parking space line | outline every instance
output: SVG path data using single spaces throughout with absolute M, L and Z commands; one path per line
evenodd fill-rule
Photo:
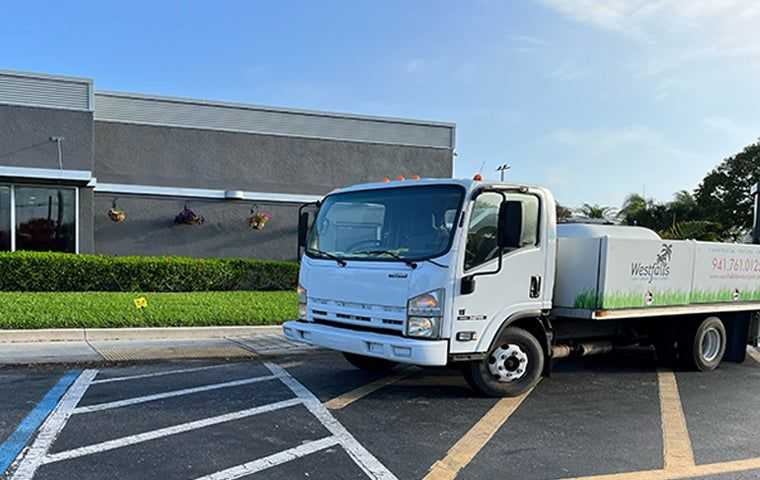
M 296 398 L 290 399 L 245 410 L 185 423 L 116 439 L 73 449 L 49 455 L 42 460 L 43 464 L 52 463 L 121 448 L 140 443 L 228 422 L 294 406 L 302 403 L 302 399 Z
M 340 440 L 334 436 L 330 436 L 318 440 L 309 442 L 290 449 L 279 452 L 257 460 L 205 476 L 197 478 L 196 480 L 235 480 L 288 462 L 330 447 L 335 446 L 340 444 Z
M 562 479 L 565 480 L 674 480 L 717 475 L 722 475 L 754 470 L 760 470 L 760 458 L 749 459 L 699 465 L 695 465 L 669 470 L 653 470 L 619 473 L 595 475 L 583 477 L 577 477 Z
M 318 399 L 315 395 L 293 377 L 284 369 L 277 365 L 269 362 L 263 364 L 300 398 L 306 407 L 334 436 L 338 438 L 342 446 L 354 461 L 370 478 L 378 480 L 397 480 L 396 476 L 390 471 L 355 439 Z
M 462 469 L 468 465 L 477 454 L 520 406 L 533 390 L 533 388 L 520 396 L 512 398 L 502 398 L 448 451 L 445 457 L 434 464 L 423 480 L 453 480 Z
M 664 470 L 669 470 L 694 466 L 695 462 L 693 451 L 675 375 L 672 371 L 658 371 L 658 377 L 663 443 Z
M 385 377 L 379 379 L 336 397 L 324 403 L 325 407 L 332 410 L 336 410 L 344 408 L 356 401 L 384 387 L 397 382 L 411 375 L 415 371 L 411 369 L 407 369 L 396 374 Z
M 188 373 L 232 366 L 241 365 L 241 363 L 224 363 L 226 364 L 221 364 L 206 366 L 164 371 L 120 377 L 99 379 L 94 380 L 91 384 L 97 384 L 126 381 L 170 375 Z
M 39 466 L 42 465 L 49 449 L 58 436 L 68 420 L 76 406 L 97 374 L 97 370 L 84 370 L 63 396 L 55 409 L 48 417 L 40 429 L 36 438 L 11 478 L 15 480 L 31 480 Z
M 117 408 L 149 402 L 164 399 L 187 395 L 214 390 L 239 386 L 276 379 L 275 375 L 270 375 L 233 381 L 178 390 L 128 399 L 104 403 L 81 407 L 74 409 L 73 413 L 78 414 L 89 413 Z
M 42 423 L 54 409 L 66 391 L 77 378 L 81 372 L 78 370 L 72 370 L 65 373 L 24 418 L 17 427 L 4 442 L 0 444 L 0 474 L 6 471 L 26 445 Z

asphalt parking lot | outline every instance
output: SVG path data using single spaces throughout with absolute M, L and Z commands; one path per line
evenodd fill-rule
M 751 357 L 742 365 L 728 363 L 710 374 L 658 370 L 649 352 L 632 352 L 558 364 L 554 374 L 524 398 L 500 400 L 474 397 L 455 369 L 403 369 L 386 376 L 357 371 L 335 353 L 316 351 L 299 355 L 247 361 L 177 361 L 102 368 L 0 368 L 0 461 L 18 448 L 34 412 L 52 410 L 46 421 L 29 433 L 23 452 L 3 475 L 13 479 L 240 479 L 454 479 L 563 479 L 592 477 L 602 480 L 688 478 L 713 479 L 760 479 L 760 415 L 756 414 L 760 392 L 760 363 Z

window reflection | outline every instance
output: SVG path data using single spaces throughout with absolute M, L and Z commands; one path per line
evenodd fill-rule
M 10 200 L 10 188 L 6 186 L 0 186 L 0 251 L 11 251 L 11 222 L 10 207 L 11 209 Z
M 75 197 L 76 193 L 75 189 L 31 187 L 15 187 L 16 243 L 16 250 L 56 251 L 75 252 L 76 246 L 76 236 L 75 213 L 76 204 Z

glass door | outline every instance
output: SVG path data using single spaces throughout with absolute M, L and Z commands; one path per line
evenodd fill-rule
M 14 186 L 15 210 L 15 250 L 55 251 L 76 253 L 76 210 L 77 206 L 76 197 L 77 189 L 70 188 Z

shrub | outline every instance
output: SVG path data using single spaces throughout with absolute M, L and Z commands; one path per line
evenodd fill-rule
M 290 262 L 244 259 L 200 259 L 184 257 L 117 257 L 97 255 L 79 255 L 60 253 L 22 252 L 0 253 L 0 291 L 72 292 L 93 291 L 134 292 L 142 291 L 167 292 L 258 290 L 294 290 L 297 284 L 298 268 L 297 263 Z

